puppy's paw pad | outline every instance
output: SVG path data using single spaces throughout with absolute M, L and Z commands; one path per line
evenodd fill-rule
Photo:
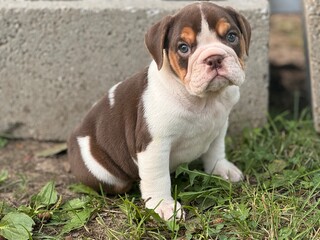
M 218 161 L 212 173 L 220 176 L 227 180 L 231 181 L 232 182 L 238 182 L 242 180 L 243 180 L 243 175 L 241 171 L 232 163 L 227 160 L 223 159 L 225 160 Z
M 148 200 L 146 203 L 146 208 L 150 209 L 154 209 L 155 212 L 163 219 L 167 221 L 168 220 L 173 220 L 174 216 L 176 220 L 185 219 L 185 212 L 183 211 L 180 203 L 173 200 L 151 200 L 151 198 L 149 202 Z

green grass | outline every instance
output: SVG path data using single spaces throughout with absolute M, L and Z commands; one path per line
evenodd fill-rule
M 264 128 L 245 130 L 242 136 L 238 138 L 227 138 L 228 158 L 242 169 L 246 177 L 244 181 L 238 184 L 231 184 L 215 176 L 206 175 L 200 170 L 196 170 L 193 165 L 182 165 L 172 177 L 173 187 L 173 194 L 183 205 L 187 213 L 186 221 L 176 222 L 164 222 L 151 210 L 144 209 L 138 190 L 115 198 L 107 198 L 82 185 L 74 185 L 70 187 L 79 195 L 69 200 L 65 200 L 55 191 L 54 183 L 50 182 L 38 193 L 31 198 L 28 204 L 14 207 L 3 201 L 0 205 L 0 235 L 8 229 L 16 219 L 9 215 L 22 213 L 27 227 L 19 230 L 28 234 L 22 235 L 27 239 L 35 239 L 62 238 L 70 232 L 79 232 L 78 238 L 90 237 L 94 239 L 309 239 L 320 239 L 320 137 L 314 131 L 311 118 L 305 111 L 298 120 L 288 120 L 284 114 L 272 118 Z M 7 176 L 4 171 L 0 176 L 0 185 L 6 181 Z M 94 233 L 94 228 L 99 228 L 99 233 Z
M 4 138 L 0 137 L 0 149 L 6 146 L 7 142 L 9 141 Z

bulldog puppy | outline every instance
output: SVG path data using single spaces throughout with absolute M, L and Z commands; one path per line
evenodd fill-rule
M 123 193 L 129 190 L 133 182 L 140 181 L 141 194 L 147 208 L 155 210 L 163 219 L 168 220 L 174 215 L 179 218 L 184 216 L 181 205 L 172 198 L 170 174 L 182 163 L 190 162 L 201 157 L 206 173 L 219 175 L 225 179 L 235 182 L 242 180 L 242 173 L 237 167 L 226 159 L 224 140 L 228 125 L 228 117 L 232 108 L 239 99 L 239 87 L 245 81 L 244 58 L 248 53 L 251 31 L 248 21 L 240 14 L 231 8 L 224 8 L 209 2 L 199 2 L 187 6 L 174 15 L 165 17 L 149 29 L 145 36 L 145 44 L 154 59 L 147 68 L 126 80 L 114 85 L 101 100 L 95 104 L 77 128 L 73 131 L 68 142 L 68 153 L 72 171 L 78 180 L 97 190 L 102 187 L 107 194 Z

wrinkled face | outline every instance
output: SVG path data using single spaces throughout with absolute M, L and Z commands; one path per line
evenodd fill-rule
M 176 75 L 191 95 L 204 96 L 209 92 L 215 92 L 229 85 L 235 85 L 240 86 L 244 80 L 244 63 L 243 59 L 248 50 L 250 39 L 250 25 L 244 17 L 230 8 L 223 8 L 211 3 L 204 2 L 190 5 L 184 8 L 174 16 L 169 16 L 163 19 L 149 30 L 146 35 L 146 44 L 149 50 L 157 64 L 159 71 L 163 66 L 163 57 L 167 58 L 172 72 Z

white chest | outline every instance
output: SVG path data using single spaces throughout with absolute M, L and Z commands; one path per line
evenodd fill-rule
M 148 84 L 148 86 L 143 96 L 145 115 L 146 120 L 150 134 L 154 142 L 162 142 L 166 147 L 166 151 L 171 150 L 168 154 L 170 162 L 170 170 L 173 171 L 179 164 L 195 160 L 208 151 L 210 145 L 219 134 L 228 119 L 229 114 L 232 108 L 239 98 L 239 88 L 235 86 L 227 87 L 224 92 L 214 95 L 207 99 L 202 99 L 199 101 L 190 102 L 190 95 L 181 95 L 183 88 L 180 92 L 176 90 L 181 86 L 173 83 L 171 88 L 162 84 L 159 78 L 150 78 Z M 157 149 L 152 150 L 157 151 Z
M 178 165 L 185 162 L 190 162 L 195 160 L 208 151 L 210 145 L 219 134 L 223 126 L 228 118 L 228 113 L 224 109 L 220 109 L 216 112 L 213 108 L 209 113 L 200 113 L 189 116 L 188 120 L 182 118 L 178 118 L 174 121 L 175 127 L 173 125 L 171 129 L 175 128 L 170 136 L 171 143 L 170 162 L 170 169 L 171 171 L 175 170 Z
M 152 138 L 157 141 L 159 140 L 170 144 L 170 155 L 170 170 L 174 171 L 179 164 L 195 160 L 205 153 L 206 153 L 210 145 L 219 134 L 222 128 L 228 119 L 228 116 L 231 109 L 225 107 L 226 105 L 214 99 L 201 110 L 191 111 L 182 107 L 180 103 L 175 101 L 172 97 L 168 96 L 161 98 L 158 95 L 153 98 L 150 97 L 150 102 L 145 102 L 145 114 Z

